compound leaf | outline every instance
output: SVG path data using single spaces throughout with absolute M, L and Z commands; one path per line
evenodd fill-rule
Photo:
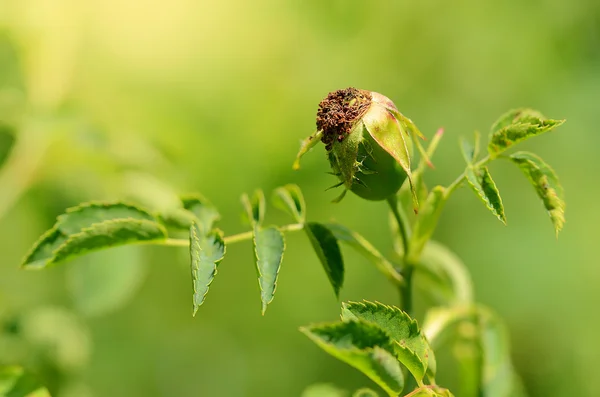
M 339 297 L 339 292 L 343 284 L 344 278 L 344 264 L 338 242 L 333 232 L 326 226 L 320 223 L 312 222 L 307 222 L 304 228 L 311 243 L 323 267 L 334 290 L 336 297 Z
M 502 223 L 506 224 L 506 218 L 501 197 L 496 185 L 491 176 L 487 167 L 483 167 L 476 169 L 470 166 L 466 170 L 466 175 L 468 183 L 472 189 L 483 202 L 486 206 Z
M 262 313 L 264 315 L 268 305 L 273 299 L 276 288 L 277 280 L 285 248 L 285 242 L 283 234 L 277 227 L 273 226 L 263 229 L 259 229 L 255 226 L 253 240 L 256 264 L 259 280 L 259 285 L 261 293 Z
M 361 320 L 305 327 L 300 330 L 326 352 L 361 371 L 381 387 L 391 396 L 396 396 L 402 391 L 404 384 L 404 379 L 400 365 L 394 354 L 394 348 L 387 334 L 375 325 Z
M 217 267 L 224 257 L 226 249 L 223 237 L 223 233 L 219 230 L 214 230 L 207 235 L 203 235 L 199 226 L 195 222 L 190 228 L 190 248 L 191 268 L 193 292 L 193 315 L 195 315 L 200 305 L 202 305 L 208 292 L 210 286 L 217 272 Z
M 557 235 L 564 226 L 565 218 L 565 212 L 564 191 L 560 184 L 557 176 L 551 167 L 535 154 L 527 152 L 517 152 L 508 157 L 522 170 L 541 199 L 553 223 Z

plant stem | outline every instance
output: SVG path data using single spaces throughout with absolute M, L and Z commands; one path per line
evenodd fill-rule
M 397 223 L 401 239 L 403 251 L 405 257 L 408 250 L 410 228 L 406 220 L 406 215 L 404 212 L 403 208 L 399 205 L 398 200 L 396 195 L 393 195 L 387 198 L 387 202 Z
M 387 201 L 398 225 L 398 228 L 402 243 L 403 253 L 404 251 L 402 275 L 405 281 L 403 284 L 398 286 L 401 298 L 403 308 L 409 315 L 412 310 L 412 282 L 413 266 L 406 260 L 409 249 L 409 242 L 410 228 L 406 220 L 407 218 L 402 208 L 398 202 L 397 195 L 388 197 Z
M 466 171 L 465 171 L 453 182 L 447 187 L 447 194 L 449 195 L 455 191 L 462 183 L 466 178 Z M 471 166 L 474 168 L 478 168 L 488 163 L 492 160 L 490 156 L 488 155 L 476 163 Z
M 253 235 L 253 231 L 250 231 L 241 233 L 224 237 L 224 244 L 231 244 L 252 239 Z M 176 239 L 170 238 L 163 241 L 156 243 L 165 246 L 180 247 L 189 247 L 189 239 Z M 295 224 L 290 224 L 279 227 L 279 230 L 283 232 L 288 232 L 302 230 L 305 224 L 297 223 Z

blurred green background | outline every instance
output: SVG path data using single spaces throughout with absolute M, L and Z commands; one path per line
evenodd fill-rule
M 307 157 L 300 172 L 290 170 L 300 140 L 312 132 L 318 102 L 330 91 L 352 86 L 384 93 L 430 137 L 441 125 L 447 130 L 428 181 L 447 184 L 463 169 L 457 138 L 478 129 L 485 133 L 496 117 L 512 107 L 532 106 L 550 117 L 569 119 L 558 131 L 524 144 L 547 160 L 560 175 L 567 194 L 567 225 L 557 241 L 539 200 L 517 168 L 497 163 L 491 167 L 503 196 L 509 225 L 505 228 L 464 188 L 449 202 L 436 237 L 463 257 L 473 275 L 478 299 L 503 315 L 510 328 L 515 363 L 531 396 L 596 396 L 600 390 L 599 291 L 597 176 L 600 171 L 597 148 L 600 143 L 596 119 L 600 104 L 600 4 L 597 0 L 480 2 L 324 0 L 289 1 L 97 0 L 0 0 L 0 190 L 0 316 L 4 323 L 0 345 L 0 363 L 19 363 L 39 371 L 58 397 L 185 396 L 297 396 L 312 382 L 332 382 L 349 389 L 370 385 L 368 379 L 322 352 L 297 330 L 300 325 L 338 319 L 339 304 L 304 236 L 290 234 L 275 300 L 262 318 L 250 244 L 231 245 L 204 306 L 192 319 L 189 269 L 186 249 L 151 247 L 122 248 L 91 255 L 43 272 L 19 271 L 18 263 L 36 239 L 66 207 L 91 199 L 132 199 L 155 209 L 167 204 L 174 193 L 200 191 L 219 207 L 226 234 L 241 232 L 239 195 L 260 186 L 267 191 L 288 182 L 298 183 L 306 194 L 309 220 L 336 219 L 357 230 L 388 254 L 391 250 L 385 205 L 361 201 L 351 194 L 337 206 L 329 203 L 336 193 L 324 190 L 333 183 L 321 147 Z M 346 251 L 347 271 L 343 299 L 397 302 L 397 293 L 370 264 Z M 270 209 L 267 221 L 282 224 L 289 221 L 284 214 Z

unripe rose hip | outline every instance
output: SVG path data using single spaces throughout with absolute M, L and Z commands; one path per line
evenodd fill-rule
M 317 114 L 317 132 L 304 141 L 294 167 L 298 169 L 300 157 L 307 152 L 320 140 L 324 143 L 333 173 L 341 180 L 337 186 L 344 185 L 345 189 L 338 201 L 350 190 L 359 196 L 369 200 L 383 200 L 397 193 L 408 176 L 412 186 L 410 166 L 413 147 L 411 135 L 420 134 L 412 122 L 401 114 L 390 99 L 378 93 L 354 88 L 349 88 L 342 90 L 334 91 L 321 101 Z

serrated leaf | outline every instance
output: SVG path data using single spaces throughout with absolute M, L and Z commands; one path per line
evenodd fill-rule
M 50 393 L 40 382 L 37 378 L 25 371 L 22 367 L 16 366 L 0 366 L 0 396 L 11 397 L 50 397 Z
M 27 269 L 41 269 L 48 265 L 48 261 L 54 256 L 54 251 L 60 247 L 67 240 L 67 236 L 55 227 L 54 227 L 42 235 L 34 245 L 30 251 L 23 260 L 20 267 Z
M 307 222 L 304 228 L 313 248 L 321 263 L 334 290 L 336 297 L 339 297 L 339 292 L 343 284 L 344 278 L 344 264 L 338 242 L 333 232 L 326 226 L 322 224 L 314 222 Z
M 404 282 L 403 278 L 394 267 L 394 265 L 388 260 L 369 242 L 361 235 L 338 223 L 330 223 L 325 225 L 334 235 L 336 239 L 349 245 L 373 263 L 384 274 L 393 282 L 397 284 Z
M 121 219 L 116 219 L 93 224 L 92 226 L 82 229 L 82 231 L 68 236 L 65 242 L 54 251 L 54 256 L 50 259 L 46 265 L 54 264 L 91 252 L 103 249 L 129 244 L 147 243 L 166 239 L 166 232 L 161 224 L 146 220 Z
M 341 389 L 334 385 L 326 383 L 319 383 L 308 386 L 302 393 L 300 397 L 346 397 L 349 395 L 345 390 Z
M 220 215 L 215 206 L 211 204 L 208 200 L 201 195 L 197 194 L 192 195 L 181 196 L 183 208 L 193 213 L 196 218 L 195 220 L 200 229 L 202 235 L 205 235 L 212 231 L 216 222 L 220 220 Z
M 488 145 L 488 151 L 493 159 L 501 153 L 518 143 L 551 130 L 563 124 L 566 120 L 560 120 L 546 119 L 540 112 L 530 109 L 516 109 L 508 112 L 499 118 L 493 125 L 491 130 L 490 141 Z
M 410 238 L 409 246 L 408 259 L 412 262 L 417 262 L 427 242 L 431 237 L 438 223 L 439 217 L 447 199 L 446 189 L 440 186 L 436 186 L 430 192 L 425 202 L 421 207 L 419 214 L 414 225 L 413 233 Z
M 65 213 L 58 216 L 56 226 L 61 232 L 67 235 L 78 233 L 83 229 L 92 226 L 93 224 L 116 219 L 130 219 L 156 221 L 155 217 L 147 211 L 134 205 L 121 202 L 108 203 L 96 202 L 84 203 L 78 206 L 67 209 Z
M 147 267 L 142 262 L 142 257 L 140 247 L 130 246 L 125 246 L 96 253 L 79 260 L 76 266 L 69 266 L 67 270 L 67 287 L 78 311 L 87 316 L 102 316 L 117 310 L 127 303 L 135 296 L 145 277 Z
M 193 315 L 194 317 L 200 305 L 202 305 L 208 292 L 210 286 L 217 272 L 217 267 L 224 257 L 226 250 L 222 232 L 218 229 L 211 232 L 207 235 L 203 235 L 199 226 L 195 222 L 190 228 L 190 258 L 192 279 L 193 295 Z
M 259 278 L 259 285 L 261 293 L 262 313 L 264 315 L 268 305 L 273 299 L 277 284 L 277 280 L 285 249 L 285 242 L 283 234 L 277 227 L 272 226 L 264 229 L 259 229 L 255 226 L 253 239 L 256 265 Z
M 440 296 L 438 304 L 445 305 L 449 304 L 454 305 L 458 305 L 472 302 L 473 298 L 473 289 L 471 277 L 464 264 L 456 254 L 443 245 L 435 241 L 430 240 L 423 251 L 420 260 L 415 266 L 418 276 L 425 276 L 430 282 L 429 288 L 423 289 L 427 293 L 436 296 Z M 415 280 L 421 281 L 420 277 Z
M 254 193 L 251 198 L 246 194 L 242 194 L 241 200 L 245 210 L 249 223 L 253 226 L 260 226 L 264 219 L 266 203 L 264 194 L 262 190 L 258 189 Z
M 303 195 L 299 187 L 294 184 L 289 184 L 275 189 L 273 196 L 273 204 L 280 209 L 289 213 L 299 223 L 305 223 L 305 216 L 306 208 Z
M 506 225 L 506 218 L 501 197 L 497 187 L 491 176 L 487 167 L 482 167 L 478 169 L 471 167 L 467 167 L 465 174 L 469 185 L 475 193 L 482 201 L 486 206 L 500 221 Z
M 362 388 L 354 392 L 353 397 L 377 397 L 379 396 L 378 393 L 371 389 L 366 388 Z
M 526 152 L 518 152 L 509 156 L 510 160 L 517 164 L 526 176 L 534 188 L 541 199 L 553 223 L 557 235 L 563 227 L 565 222 L 565 212 L 564 191 L 560 184 L 557 176 L 551 167 L 547 164 L 538 156 L 532 153 Z
M 346 322 L 306 327 L 301 328 L 301 331 L 326 352 L 361 371 L 381 387 L 391 396 L 396 396 L 402 391 L 404 384 L 404 379 L 399 363 L 394 356 L 394 349 L 386 333 L 375 325 L 362 321 Z
M 342 317 L 342 321 L 352 321 L 361 320 L 375 325 L 385 332 L 394 343 L 394 352 L 401 363 L 406 366 L 420 385 L 427 371 L 429 358 L 434 355 L 428 343 L 423 336 L 416 321 L 397 307 L 389 306 L 376 302 L 362 301 L 364 302 L 349 302 L 343 304 Z
M 317 143 L 321 141 L 321 138 L 323 133 L 322 129 L 314 133 L 301 142 L 301 146 L 295 161 L 293 165 L 293 170 L 298 170 L 300 167 L 300 162 L 301 158 L 313 148 Z

